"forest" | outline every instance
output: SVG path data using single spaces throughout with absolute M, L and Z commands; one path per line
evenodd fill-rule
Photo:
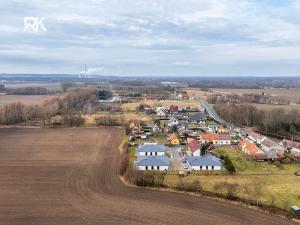
M 221 117 L 222 118 L 231 123 L 240 126 L 255 127 L 259 133 L 278 138 L 282 138 L 285 137 L 296 140 L 300 140 L 300 111 L 295 109 L 289 110 L 277 109 L 267 110 L 259 110 L 254 106 L 250 104 L 216 104 L 214 108 Z

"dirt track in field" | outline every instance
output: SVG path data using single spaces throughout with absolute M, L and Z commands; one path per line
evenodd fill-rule
M 229 225 L 242 224 L 293 224 L 293 222 L 271 215 L 257 211 L 205 198 L 190 196 L 181 194 L 155 191 L 124 186 L 118 177 L 119 153 L 118 149 L 122 136 L 122 130 L 117 128 L 85 129 L 13 129 L 1 128 L 0 133 L 0 224 L 10 225 L 14 224 L 31 225 L 88 225 L 92 224 L 97 225 L 119 225 L 151 224 L 156 225 L 167 224 L 171 225 L 202 224 L 208 225 L 213 224 Z

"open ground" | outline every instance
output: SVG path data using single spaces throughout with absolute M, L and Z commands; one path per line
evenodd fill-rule
M 4 105 L 17 102 L 21 102 L 26 105 L 41 104 L 46 100 L 55 97 L 61 97 L 63 96 L 59 94 L 51 95 L 1 95 L 0 93 L 0 106 L 4 106 Z
M 247 224 L 293 224 L 295 223 L 276 216 L 239 206 L 202 197 L 190 196 L 177 193 L 162 192 L 125 186 L 118 177 L 118 170 L 120 157 L 118 147 L 122 139 L 123 130 L 119 128 L 78 128 L 54 129 L 24 128 L 20 129 L 14 128 L 0 128 L 0 224 L 11 225 L 29 225 L 34 224 L 39 225 L 50 224 L 60 225 L 75 224 L 103 224 L 107 225 L 112 224 L 168 224 L 173 225 L 180 224 L 220 224 L 224 225 Z

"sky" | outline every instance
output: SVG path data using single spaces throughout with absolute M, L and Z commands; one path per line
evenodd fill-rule
M 0 73 L 60 73 L 77 74 L 82 73 L 86 63 L 88 74 L 107 75 L 157 76 L 161 75 L 172 76 L 300 76 L 300 0 L 118 0 L 25 0 L 0 0 Z M 40 25 L 36 26 L 37 30 L 24 29 L 24 17 L 37 17 Z

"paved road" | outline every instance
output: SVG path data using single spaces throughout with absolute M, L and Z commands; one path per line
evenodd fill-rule
M 182 171 L 186 169 L 184 169 L 184 164 L 182 163 L 182 159 L 180 155 L 179 154 L 181 151 L 181 147 L 177 146 L 179 147 L 174 147 L 170 148 L 169 153 L 170 151 L 171 157 L 171 166 L 172 170 L 178 170 Z
M 12 140 L 19 137 L 17 146 L 24 146 L 27 157 L 31 157 L 35 160 L 30 164 L 23 162 L 23 171 L 19 171 L 20 179 L 24 175 L 30 178 L 27 182 L 34 182 L 36 186 L 27 184 L 24 195 L 15 191 L 20 189 L 22 185 L 17 187 L 13 186 L 10 191 L 5 189 L 10 196 L 20 197 L 8 200 L 19 203 L 11 208 L 12 203 L 0 202 L 0 224 L 11 225 L 113 225 L 213 225 L 254 225 L 267 225 L 272 224 L 277 225 L 296 224 L 292 222 L 279 217 L 239 206 L 225 203 L 202 197 L 190 196 L 183 194 L 155 191 L 125 186 L 119 179 L 118 170 L 120 160 L 118 146 L 122 138 L 122 130 L 117 128 L 104 128 L 93 132 L 86 129 L 80 130 L 71 130 L 74 134 L 74 147 L 62 148 L 57 153 L 50 143 L 45 141 L 44 137 L 48 136 L 48 140 L 56 140 L 55 144 L 59 146 L 66 138 L 58 139 L 69 131 L 60 130 L 57 136 L 54 130 L 46 130 L 41 134 L 37 130 L 30 134 L 33 141 L 36 137 L 38 142 L 28 141 L 28 135 L 29 131 L 23 132 L 24 139 L 20 139 L 20 135 L 14 133 L 2 140 L 4 149 L 9 136 Z M 61 178 L 42 185 L 49 185 L 47 189 L 40 189 L 40 182 L 44 182 L 43 174 L 48 174 L 48 181 L 57 177 Z M 0 183 L 4 185 L 4 178 L 13 168 L 8 165 L 14 162 L 10 161 L 3 169 L 2 179 Z M 43 155 L 39 146 L 50 146 L 46 156 L 54 161 L 48 161 Z M 14 148 L 8 148 L 1 154 L 11 160 L 10 151 L 17 151 L 13 143 Z M 73 156 L 74 153 L 76 157 L 71 161 L 55 161 L 55 157 L 59 154 L 62 159 Z M 37 173 L 33 174 L 26 174 L 29 168 Z M 62 190 L 59 180 L 64 177 Z M 6 177 L 7 183 L 15 177 Z M 89 144 L 84 144 L 85 139 L 89 139 Z M 49 193 L 50 198 L 42 193 Z M 28 199 L 29 192 L 33 194 Z M 16 157 L 15 162 L 20 163 Z M 52 132 L 50 137 L 47 132 Z M 42 157 L 43 161 L 37 160 Z M 52 206 L 53 201 L 56 205 Z

